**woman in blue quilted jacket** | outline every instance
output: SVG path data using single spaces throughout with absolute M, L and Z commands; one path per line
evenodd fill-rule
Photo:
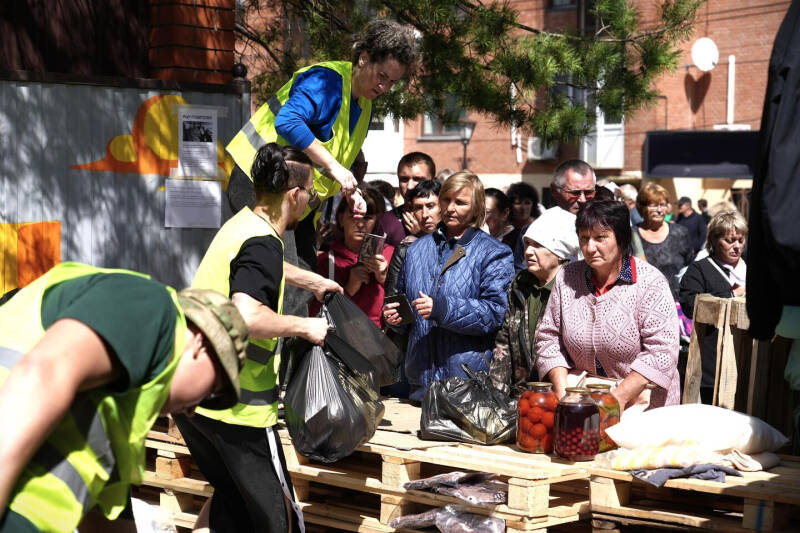
M 434 232 L 419 239 L 409 246 L 397 284 L 397 291 L 406 295 L 414 310 L 416 321 L 409 325 L 401 325 L 396 303 L 384 304 L 383 315 L 387 323 L 395 329 L 409 328 L 409 341 L 405 361 L 405 369 L 410 385 L 410 400 L 421 401 L 431 382 L 465 375 L 460 365 L 465 362 L 471 369 L 488 371 L 496 332 L 502 323 L 507 305 L 506 292 L 514 273 L 512 250 L 481 230 L 485 216 L 484 186 L 474 173 L 463 171 L 452 175 L 443 184 L 439 198 L 442 221 Z

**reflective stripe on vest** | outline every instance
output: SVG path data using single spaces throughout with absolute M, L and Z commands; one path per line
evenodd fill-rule
M 176 325 L 172 359 L 157 377 L 140 387 L 121 393 L 101 387 L 78 394 L 67 411 L 24 467 L 9 497 L 8 507 L 26 518 L 39 530 L 73 532 L 88 508 L 95 507 L 111 521 L 127 506 L 130 483 L 140 483 L 144 473 L 144 441 L 169 392 L 169 385 L 180 358 L 173 354 L 182 353 L 185 345 L 186 324 L 174 291 L 164 286 L 175 306 Z M 42 298 L 47 289 L 64 281 L 95 274 L 124 274 L 150 279 L 144 275 L 124 270 L 102 269 L 71 263 L 62 263 L 20 291 L 0 309 L 0 338 L 5 346 L 0 346 L 0 386 L 7 378 L 8 372 L 45 334 L 41 321 Z
M 289 97 L 291 89 L 298 75 L 311 68 L 329 68 L 342 76 L 342 99 L 339 111 L 332 127 L 331 138 L 321 143 L 342 166 L 350 168 L 362 146 L 368 132 L 372 109 L 372 101 L 364 97 L 358 99 L 361 116 L 350 134 L 350 116 L 352 72 L 351 62 L 331 61 L 308 66 L 295 72 L 291 79 L 283 86 L 263 105 L 256 112 L 225 148 L 243 172 L 249 176 L 258 148 L 269 142 L 275 142 L 282 145 L 290 144 L 275 131 L 275 117 Z M 314 186 L 322 202 L 340 192 L 340 185 L 334 180 L 323 175 L 315 167 L 314 172 Z
M 197 414 L 227 423 L 253 427 L 267 427 L 277 423 L 278 377 L 281 342 L 279 338 L 261 339 L 251 338 L 247 348 L 245 364 L 240 374 L 241 402 L 229 409 L 222 410 L 196 409 Z M 269 223 L 245 207 L 224 224 L 212 241 L 194 277 L 191 287 L 217 290 L 223 294 L 230 295 L 230 265 L 246 241 L 255 237 L 272 236 L 281 240 Z M 282 313 L 285 275 L 279 284 L 278 313 Z
M 4 347 L 0 345 L 0 367 L 3 367 L 9 369 L 14 366 L 23 355 L 21 352 Z

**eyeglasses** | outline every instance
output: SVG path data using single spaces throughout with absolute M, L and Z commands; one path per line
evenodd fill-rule
M 309 188 L 302 186 L 298 185 L 297 188 L 306 191 L 308 195 L 308 204 L 309 209 L 314 210 L 320 206 L 321 202 L 320 198 L 317 192 L 313 187 Z
M 575 198 L 579 198 L 583 195 L 585 198 L 590 199 L 594 197 L 596 192 L 594 188 L 590 189 L 583 190 L 579 189 L 575 190 L 570 190 L 562 189 L 562 193 L 570 197 Z
M 667 204 L 650 204 L 645 207 L 649 210 L 652 211 L 666 210 L 669 206 Z

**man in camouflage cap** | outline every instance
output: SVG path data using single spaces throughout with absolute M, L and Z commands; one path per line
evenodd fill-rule
M 0 532 L 74 531 L 86 514 L 95 511 L 114 521 L 128 505 L 130 484 L 141 484 L 144 472 L 144 439 L 160 413 L 191 413 L 198 404 L 214 408 L 230 407 L 239 401 L 239 372 L 243 365 L 247 343 L 247 327 L 239 312 L 228 299 L 215 291 L 190 289 L 178 293 L 142 274 L 126 270 L 102 269 L 74 263 L 60 264 L 20 291 L 0 307 L 0 465 Z

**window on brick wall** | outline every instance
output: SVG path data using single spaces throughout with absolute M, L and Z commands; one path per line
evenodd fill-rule
M 454 97 L 448 96 L 445 101 L 443 107 L 439 113 L 435 114 L 426 114 L 423 118 L 422 137 L 459 137 L 460 133 L 459 121 L 463 120 L 466 116 L 466 111 L 462 108 Z
M 550 7 L 555 8 L 567 8 L 576 7 L 578 3 L 578 0 L 550 0 Z

